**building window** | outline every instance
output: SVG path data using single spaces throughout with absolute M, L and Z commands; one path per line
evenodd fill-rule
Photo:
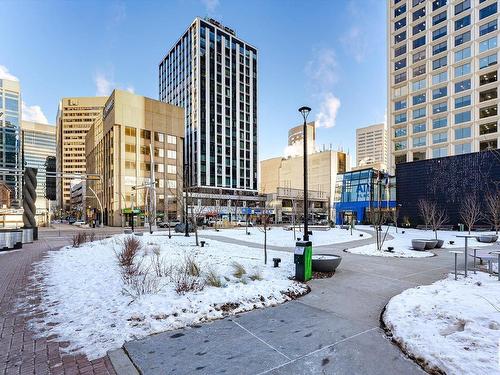
M 492 88 L 494 89 L 487 90 L 479 93 L 479 101 L 482 102 L 487 101 L 492 99 L 496 99 L 498 97 L 497 92 L 497 88 Z
M 433 51 L 433 55 L 434 55 L 438 54 L 447 50 L 447 43 L 448 42 L 444 41 L 432 47 Z
M 404 109 L 407 107 L 407 103 L 406 100 L 399 100 L 401 101 L 396 101 L 394 104 L 394 110 L 396 111 Z
M 457 93 L 468 90 L 471 88 L 471 80 L 469 79 L 455 83 L 455 93 Z
M 471 111 L 463 111 L 465 112 L 460 112 L 455 114 L 455 124 L 458 124 L 471 121 Z
M 489 134 L 496 133 L 498 129 L 496 121 L 491 123 L 481 124 L 479 127 L 479 133 L 480 135 L 484 135 Z
M 426 88 L 426 81 L 425 79 L 421 79 L 423 80 L 416 81 L 412 83 L 412 90 L 413 92 Z
M 394 29 L 395 31 L 405 26 L 406 26 L 406 17 L 403 18 L 399 20 L 394 23 Z
M 455 22 L 455 31 L 459 30 L 465 27 L 470 25 L 471 20 L 471 16 L 469 15 L 466 16 L 456 21 Z
M 406 40 L 406 31 L 404 31 L 394 36 L 394 38 L 395 44 L 399 43 L 405 40 Z
M 457 140 L 471 137 L 471 128 L 469 127 L 465 127 L 467 128 L 461 128 L 455 129 L 455 139 Z
M 426 108 L 424 107 L 422 108 L 421 108 L 413 110 L 413 119 L 416 119 L 421 118 L 426 116 Z
M 141 138 L 149 140 L 151 139 L 151 131 L 143 129 L 142 130 L 141 128 L 140 133 Z
M 455 68 L 455 77 L 459 77 L 470 73 L 471 71 L 471 67 L 470 63 L 466 63 L 466 64 L 459 66 Z
M 464 33 L 456 36 L 455 39 L 455 46 L 458 46 L 465 43 L 470 41 L 471 39 L 471 33 L 472 32 L 468 31 Z
M 471 5 L 471 4 L 470 0 L 465 0 L 455 6 L 455 15 L 457 15 L 461 13 L 466 10 L 470 9 Z
M 405 128 L 396 128 L 394 134 L 395 138 L 396 138 L 408 135 L 407 134 L 407 129 Z
M 464 59 L 471 57 L 471 49 L 472 48 L 469 47 L 465 48 L 456 52 L 455 53 L 455 62 L 458 62 Z
M 423 50 L 418 52 L 414 54 L 413 55 L 413 63 L 415 63 L 419 61 L 424 60 L 426 56 L 425 50 Z
M 496 19 L 480 26 L 479 29 L 479 35 L 481 36 L 485 35 L 489 33 L 497 30 L 497 21 Z
M 493 105 L 493 106 L 486 107 L 484 108 L 480 108 L 480 110 L 479 115 L 480 119 L 498 115 L 497 114 L 497 105 Z
M 396 74 L 394 76 L 394 80 L 395 84 L 397 84 L 406 81 L 407 77 L 406 71 L 398 74 Z
M 174 150 L 167 150 L 167 158 L 174 159 L 176 159 L 177 155 L 176 156 L 176 151 Z
M 426 156 L 425 152 L 413 152 L 413 161 L 425 160 L 426 158 Z
M 437 29 L 432 32 L 432 40 L 436 40 L 442 37 L 447 35 L 447 26 L 443 26 L 443 27 Z
M 426 129 L 426 124 L 424 123 L 413 124 L 413 133 L 417 133 L 424 132 Z
M 467 153 L 471 153 L 471 144 L 469 143 L 462 143 L 464 144 L 459 144 L 455 145 L 455 155 L 465 154 Z
M 493 149 L 497 149 L 497 140 L 495 139 L 493 140 L 489 140 L 480 142 L 480 151 L 490 150 Z
M 443 97 L 447 95 L 447 87 L 445 86 L 433 90 L 432 94 L 433 100 L 436 99 Z
M 493 48 L 496 48 L 497 46 L 497 38 L 495 35 L 495 37 L 488 39 L 484 41 L 480 42 L 479 47 L 479 52 L 481 53 Z
M 432 10 L 434 11 L 446 5 L 447 1 L 448 0 L 434 0 L 432 3 Z
M 135 137 L 136 135 L 136 129 L 134 128 L 129 127 L 125 127 L 125 134 L 126 136 L 130 136 Z
M 423 7 L 413 12 L 412 16 L 412 20 L 415 21 L 423 17 L 425 17 L 425 7 Z
M 164 134 L 160 132 L 155 132 L 154 135 L 155 141 L 163 143 L 164 141 Z
M 406 12 L 406 4 L 404 4 L 394 10 L 394 17 L 397 17 Z
M 397 57 L 406 53 L 407 51 L 406 44 L 403 45 L 399 47 L 394 50 L 394 57 Z
M 416 77 L 426 73 L 426 64 L 422 65 L 413 69 L 413 77 Z
M 480 20 L 485 18 L 496 13 L 497 11 L 497 4 L 496 2 L 479 10 L 479 18 Z
M 441 147 L 443 148 L 437 148 L 432 150 L 432 154 L 433 158 L 445 157 L 448 156 L 448 151 L 446 147 Z
M 394 89 L 394 97 L 396 98 L 398 97 L 407 95 L 407 86 L 402 86 Z
M 414 26 L 413 27 L 413 35 L 415 35 L 423 31 L 425 31 L 426 26 L 425 21 L 423 22 L 418 24 Z
M 425 45 L 426 40 L 425 35 L 419 38 L 414 40 L 413 43 L 413 49 L 416 49 L 420 47 Z
M 176 137 L 171 135 L 167 135 L 167 143 L 170 144 L 175 144 L 173 145 L 177 144 L 177 139 Z
M 480 78 L 480 84 L 481 86 L 487 84 L 498 81 L 497 80 L 497 71 L 493 71 L 495 72 L 491 72 L 481 75 Z
M 399 141 L 395 142 L 395 151 L 405 150 L 407 147 L 407 141 L 405 140 L 401 141 Z
M 426 99 L 426 94 L 424 93 L 421 94 L 413 96 L 413 105 L 417 105 L 423 103 L 425 103 Z
M 419 137 L 413 137 L 413 147 L 421 147 L 426 146 L 426 138 L 425 136 L 421 136 Z
M 438 24 L 446 20 L 447 18 L 447 13 L 448 12 L 444 11 L 440 13 L 434 16 L 433 15 L 432 22 L 433 26 Z
M 133 144 L 125 144 L 125 152 L 132 153 L 136 153 L 136 146 Z
M 494 53 L 494 54 L 484 57 L 479 60 L 479 65 L 480 69 L 482 69 L 495 64 L 497 63 L 497 53 Z
M 399 114 L 395 115 L 395 124 L 397 124 L 402 123 L 407 121 L 407 114 L 405 113 L 401 113 L 403 114 Z
M 406 67 L 406 58 L 404 58 L 400 60 L 395 62 L 394 67 L 394 68 L 396 71 L 402 68 Z
M 167 165 L 167 173 L 171 174 L 175 174 L 177 173 L 177 169 L 175 165 Z
M 447 111 L 447 102 L 445 101 L 446 102 L 442 102 L 434 104 L 432 110 L 434 115 L 435 114 L 442 113 Z
M 433 120 L 433 129 L 435 129 L 442 128 L 447 126 L 447 117 L 441 117 L 443 118 L 438 118 Z
M 407 161 L 406 154 L 402 154 L 404 155 L 396 155 L 395 158 L 395 164 L 405 163 Z
M 436 84 L 438 84 L 442 82 L 446 82 L 447 80 L 447 72 L 445 71 L 440 73 L 439 73 L 432 76 L 432 81 L 433 85 Z
M 433 71 L 434 70 L 438 69 L 447 65 L 447 56 L 445 56 L 443 57 L 433 61 L 432 63 L 433 67 Z
M 465 96 L 459 97 L 455 99 L 455 109 L 461 108 L 467 106 L 469 106 L 471 103 L 471 95 L 467 95 Z

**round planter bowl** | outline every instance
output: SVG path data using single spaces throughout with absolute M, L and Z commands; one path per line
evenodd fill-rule
M 435 247 L 436 248 L 442 248 L 443 244 L 444 244 L 444 240 L 437 239 L 439 240 L 436 241 L 438 241 Z
M 341 262 L 342 257 L 338 255 L 324 254 L 316 254 L 312 256 L 312 270 L 318 272 L 334 272 Z

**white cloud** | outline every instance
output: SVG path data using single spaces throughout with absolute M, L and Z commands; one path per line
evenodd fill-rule
M 213 15 L 217 9 L 220 4 L 219 0 L 201 0 L 202 3 L 205 7 L 206 11 L 209 15 Z
M 15 81 L 19 81 L 19 79 L 15 76 L 11 74 L 6 66 L 2 65 L 0 65 L 0 79 L 5 79 Z
M 30 121 L 40 123 L 48 124 L 48 121 L 40 106 L 37 105 L 29 106 L 23 101 L 22 104 L 22 117 L 23 121 Z
M 313 82 L 312 82 L 315 86 L 328 87 L 335 83 L 338 79 L 337 68 L 338 66 L 334 50 L 330 48 L 322 48 L 324 49 L 315 50 L 313 58 L 306 63 L 306 73 Z
M 335 125 L 338 112 L 341 105 L 340 100 L 336 97 L 330 92 L 327 92 L 323 97 L 318 114 L 317 114 L 315 123 L 317 127 L 331 128 Z
M 96 87 L 96 96 L 109 96 L 112 91 L 114 84 L 114 82 L 101 73 L 97 73 L 94 79 L 94 80 Z
M 125 90 L 131 93 L 135 93 L 135 90 L 133 86 L 128 86 Z
M 368 50 L 370 49 L 366 37 L 365 33 L 360 28 L 356 26 L 351 26 L 347 32 L 343 34 L 340 38 L 341 43 L 348 53 L 359 63 L 363 62 L 365 60 Z

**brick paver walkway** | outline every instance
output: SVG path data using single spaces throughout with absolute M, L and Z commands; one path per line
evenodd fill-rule
M 32 333 L 28 328 L 27 322 L 31 317 L 27 316 L 28 308 L 31 312 L 40 299 L 39 291 L 36 287 L 30 286 L 29 277 L 32 271 L 32 264 L 41 259 L 46 251 L 50 249 L 56 249 L 69 243 L 69 239 L 52 238 L 48 239 L 42 239 L 33 244 L 25 245 L 22 250 L 0 254 L 0 374 L 37 374 L 115 374 L 108 356 L 90 362 L 85 355 L 68 355 L 63 352 L 64 347 L 69 344 L 58 340 L 56 336 L 52 336 L 41 338 L 34 338 Z

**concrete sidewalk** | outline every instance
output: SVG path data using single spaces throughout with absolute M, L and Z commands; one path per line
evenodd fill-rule
M 312 292 L 297 300 L 272 308 L 257 310 L 192 328 L 158 334 L 142 340 L 126 343 L 124 349 L 134 364 L 142 374 L 212 374 L 216 373 L 243 374 L 416 374 L 424 372 L 414 362 L 406 358 L 397 347 L 384 337 L 379 320 L 381 311 L 390 298 L 408 288 L 432 282 L 441 278 L 452 269 L 453 261 L 446 249 L 440 250 L 437 257 L 417 259 L 370 257 L 342 252 L 341 248 L 351 247 L 352 242 L 321 248 L 322 252 L 341 254 L 344 259 L 334 278 L 310 281 Z M 236 243 L 228 238 L 227 243 Z

